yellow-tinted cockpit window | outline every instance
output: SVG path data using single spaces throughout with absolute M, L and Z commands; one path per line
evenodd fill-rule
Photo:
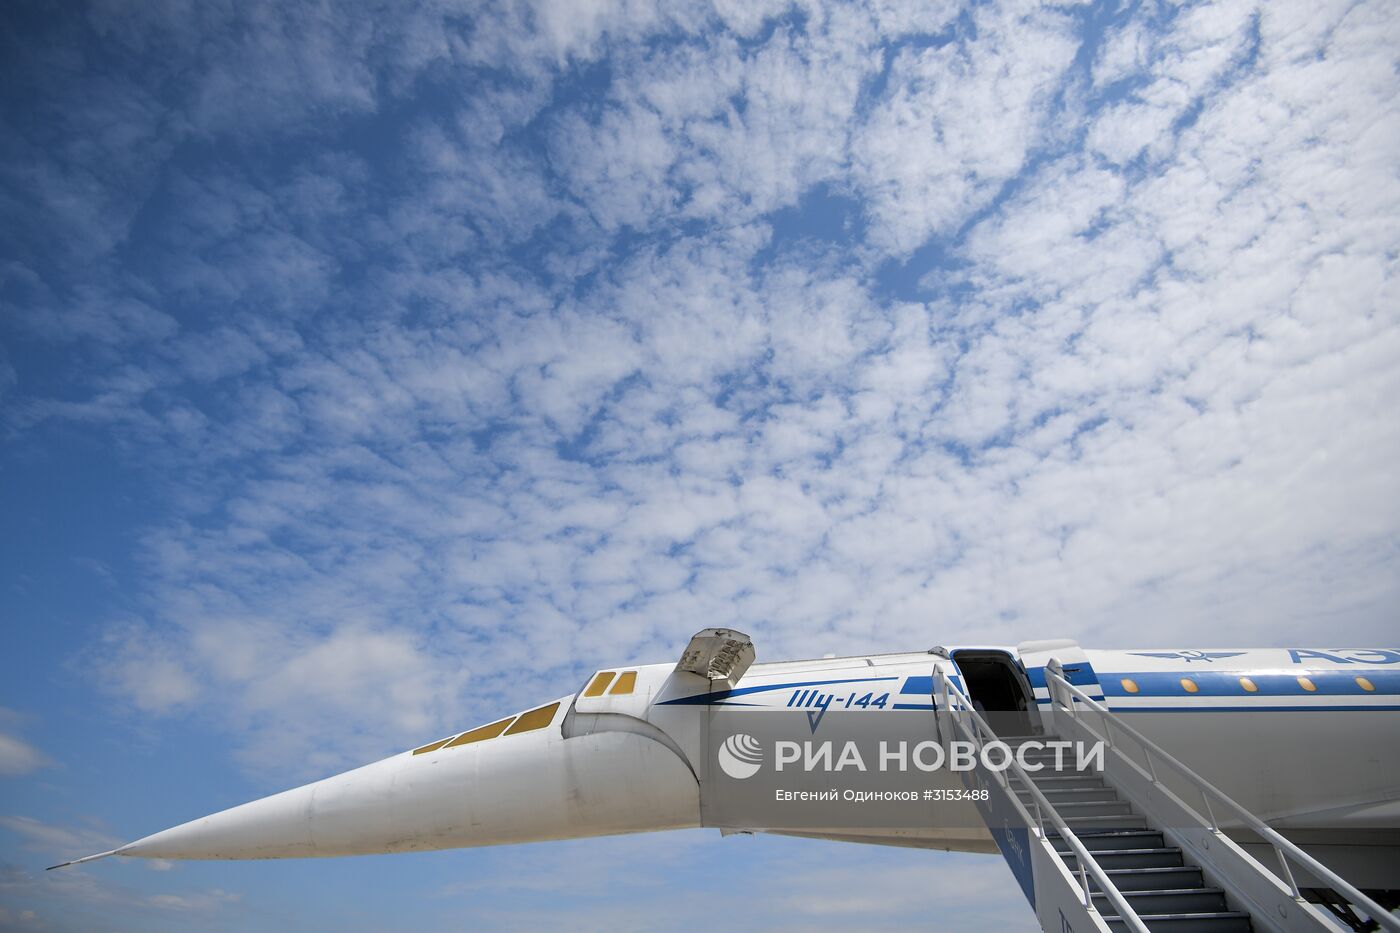
M 497 737 L 502 734 L 515 718 L 509 717 L 497 722 L 482 726 L 462 734 L 447 744 L 445 748 L 452 748 Z
M 557 702 L 516 716 L 509 717 L 474 729 L 457 736 L 442 740 L 414 749 L 413 754 L 417 755 L 438 750 L 458 747 L 495 738 L 504 734 L 511 735 L 538 730 L 550 724 L 561 705 Z
M 511 735 L 537 730 L 543 728 L 551 723 L 560 704 L 556 702 L 547 706 L 526 712 L 520 715 L 515 722 L 504 734 Z
M 611 671 L 600 671 L 594 677 L 587 687 L 584 692 L 584 697 L 596 697 L 602 695 L 615 676 L 615 672 Z
M 627 671 L 620 674 L 609 692 L 610 695 L 625 695 L 632 694 L 635 688 L 637 675 L 636 671 Z

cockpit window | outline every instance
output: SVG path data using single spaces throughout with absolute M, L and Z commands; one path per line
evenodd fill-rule
M 511 735 L 537 730 L 543 728 L 552 722 L 560 704 L 556 701 L 555 703 L 521 714 L 514 723 L 504 734 Z
M 615 676 L 615 672 L 611 671 L 600 671 L 594 677 L 587 687 L 584 692 L 584 697 L 594 697 L 601 696 Z
M 508 718 L 480 727 L 462 734 L 448 743 L 443 747 L 451 748 L 486 740 L 500 736 L 512 722 L 515 717 Z
M 636 671 L 626 671 L 619 676 L 609 692 L 610 695 L 625 695 L 632 694 L 635 688 L 637 673 Z
M 553 720 L 560 706 L 559 701 L 547 706 L 528 711 L 518 716 L 512 716 L 474 729 L 456 736 L 437 741 L 413 750 L 414 756 L 442 749 L 458 747 L 495 738 L 502 735 L 513 735 L 537 730 L 549 725 Z

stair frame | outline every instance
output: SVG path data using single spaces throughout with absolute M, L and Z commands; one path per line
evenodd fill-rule
M 976 771 L 977 783 L 988 790 L 990 803 L 982 812 L 997 843 L 1024 888 L 1025 853 L 1015 852 L 1006 815 L 1013 812 L 1028 829 L 1034 889 L 1025 891 L 1046 933 L 1085 929 L 1147 933 L 1160 929 L 1250 929 L 1267 933 L 1336 933 L 1347 928 L 1303 898 L 1289 870 L 1289 858 L 1311 870 L 1317 863 L 1119 719 L 1104 706 L 1068 682 L 1057 659 L 1051 658 L 1045 669 L 1055 727 L 1063 739 L 1104 743 L 1103 772 L 1037 772 L 1033 778 L 1013 759 L 1004 771 Z M 1124 824 L 1124 833 L 1161 834 L 1165 852 L 1177 852 L 1180 872 L 1199 871 L 1201 885 L 1179 890 L 1180 895 L 1218 893 L 1225 902 L 1223 910 L 1139 915 L 1127 898 L 1131 896 L 1141 904 L 1170 889 L 1141 888 L 1121 891 L 1099 859 L 1114 862 L 1139 850 L 1104 848 L 1091 850 L 1083 839 L 1104 838 L 1092 830 L 1093 824 L 1112 825 L 1114 820 L 1141 821 L 1143 828 Z M 946 746 L 957 732 L 980 748 L 998 737 L 944 670 L 934 667 L 933 704 L 954 726 L 939 738 Z M 1256 822 L 1279 853 L 1281 876 L 1268 870 L 1222 832 L 1214 814 L 1217 805 L 1240 811 L 1252 829 Z M 1204 816 L 1156 778 L 1159 763 L 1186 774 L 1202 795 Z M 1128 813 L 1075 819 L 1055 805 L 1069 803 L 1081 792 L 1097 804 L 1126 803 Z M 1115 728 L 1136 740 L 1146 768 L 1113 741 Z M 1066 777 L 1098 778 L 1101 788 L 1083 780 L 1068 782 L 1057 792 L 1036 782 Z M 1339 889 L 1365 910 L 1375 905 L 1339 878 Z M 1400 922 L 1382 911 L 1376 918 L 1383 929 L 1400 931 Z M 1097 714 L 1103 734 L 1088 725 L 1086 711 Z
M 1181 851 L 1188 863 L 1201 868 L 1206 884 L 1223 889 L 1250 917 L 1255 929 L 1275 933 L 1304 933 L 1308 931 L 1348 931 L 1336 919 L 1304 899 L 1294 878 L 1290 862 L 1315 872 L 1369 914 L 1383 930 L 1400 931 L 1400 921 L 1317 861 L 1121 719 L 1098 700 L 1069 683 L 1058 660 L 1051 658 L 1044 669 L 1054 727 L 1063 737 L 1075 741 L 1102 741 L 1106 747 L 1102 779 Z M 1222 831 L 1219 814 L 1230 815 L 1230 824 L 1247 826 L 1273 845 L 1280 865 L 1277 872 L 1262 864 Z M 1193 807 L 1160 778 L 1170 776 L 1199 796 L 1200 803 Z

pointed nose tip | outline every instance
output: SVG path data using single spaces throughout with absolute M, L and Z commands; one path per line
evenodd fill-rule
M 395 776 L 409 756 L 404 754 L 206 816 L 142 838 L 117 850 L 121 856 L 175 859 L 257 859 L 344 855 L 385 850 L 394 835 Z
M 316 855 L 310 826 L 315 785 L 307 785 L 235 807 L 158 832 L 119 848 L 117 855 L 149 858 L 188 859 L 273 858 Z

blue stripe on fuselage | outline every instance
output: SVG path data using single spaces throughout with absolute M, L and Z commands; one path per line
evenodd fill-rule
M 933 679 L 931 675 L 917 675 L 908 677 L 900 691 L 900 695 L 920 695 L 926 697 L 931 697 L 933 690 Z
M 1101 685 L 1107 697 L 1171 697 L 1190 700 L 1211 697 L 1243 697 L 1373 696 L 1400 695 L 1400 671 L 1330 671 L 1300 670 L 1295 673 L 1243 671 L 1188 671 L 1116 672 L 1102 675 Z M 1375 689 L 1368 691 L 1357 681 L 1358 676 L 1366 678 Z M 1309 691 L 1303 686 L 1299 678 L 1308 678 L 1317 689 Z M 1197 689 L 1193 694 L 1182 686 L 1183 679 L 1194 683 Z M 1242 678 L 1248 678 L 1258 689 L 1249 692 L 1243 685 Z M 1132 681 L 1138 688 L 1137 692 L 1129 692 L 1124 685 L 1125 680 Z
M 849 678 L 785 683 L 737 688 L 662 701 L 657 705 L 759 705 L 730 702 L 735 697 L 764 692 L 848 683 L 865 683 L 898 680 L 899 676 Z M 925 698 L 926 702 L 893 703 L 890 708 L 900 710 L 932 710 L 933 677 L 929 675 L 914 675 L 905 677 L 898 696 L 917 696 Z M 948 679 L 959 689 L 963 689 L 959 678 L 955 674 Z
M 1094 686 L 1098 684 L 1098 674 L 1086 663 L 1082 662 L 1065 666 L 1063 670 L 1071 684 L 1079 687 Z M 1027 678 L 1032 688 L 1047 688 L 1044 666 L 1026 669 Z
M 730 698 L 764 692 L 793 688 L 820 686 L 847 683 L 862 683 L 897 680 L 897 676 L 849 678 L 800 682 L 794 682 L 729 689 L 663 701 L 657 705 L 717 705 Z

